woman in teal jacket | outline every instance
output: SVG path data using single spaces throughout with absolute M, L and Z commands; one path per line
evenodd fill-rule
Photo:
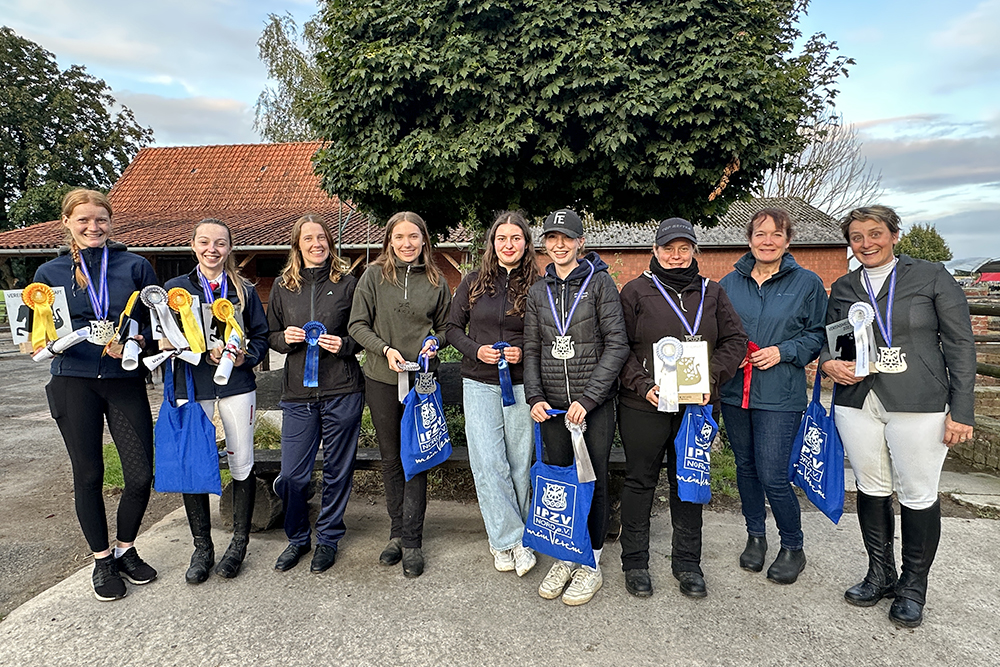
M 737 462 L 737 481 L 748 534 L 746 547 L 740 558 L 740 567 L 757 573 L 762 570 L 767 547 L 765 524 L 765 495 L 771 507 L 780 536 L 781 549 L 767 573 L 768 579 L 783 584 L 793 584 L 805 566 L 799 504 L 788 480 L 788 465 L 794 439 L 807 403 L 804 367 L 817 357 L 825 341 L 827 295 L 821 279 L 816 274 L 801 267 L 787 251 L 793 234 L 791 219 L 784 210 L 767 208 L 754 215 L 746 228 L 750 250 L 735 265 L 735 270 L 720 281 L 741 319 L 750 341 L 742 372 L 722 386 L 720 396 L 725 427 Z M 749 390 L 744 392 L 744 374 L 750 375 Z

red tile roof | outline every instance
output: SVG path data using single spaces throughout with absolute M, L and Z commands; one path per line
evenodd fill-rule
M 233 228 L 236 246 L 287 246 L 291 225 L 306 212 L 322 213 L 335 230 L 342 217 L 347 220 L 343 238 L 344 245 L 381 243 L 381 227 L 368 228 L 366 219 L 321 189 L 319 178 L 313 173 L 311 158 L 321 145 L 318 141 L 299 143 L 231 145 L 160 148 L 143 148 L 129 165 L 109 194 L 114 212 L 113 238 L 134 249 L 188 246 L 192 225 L 205 217 L 216 217 Z M 0 249 L 55 248 L 63 243 L 64 230 L 58 220 L 0 234 Z

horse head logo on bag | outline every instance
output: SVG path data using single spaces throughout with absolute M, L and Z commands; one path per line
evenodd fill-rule
M 434 406 L 429 400 L 420 404 L 420 412 L 422 425 L 425 430 L 428 430 L 434 427 L 437 421 L 438 416 Z
M 814 424 L 810 424 L 804 436 L 804 451 L 807 447 L 809 452 L 813 456 L 818 456 L 821 452 L 826 439 L 825 434 Z
M 692 357 L 682 357 L 677 361 L 678 379 L 678 385 L 686 386 L 698 384 L 702 378 L 697 361 Z
M 567 492 L 565 486 L 552 483 L 546 483 L 543 492 L 541 500 L 543 505 L 550 510 L 558 512 L 564 511 L 568 507 Z

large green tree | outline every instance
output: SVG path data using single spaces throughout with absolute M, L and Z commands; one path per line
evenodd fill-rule
M 437 228 L 472 219 L 486 221 L 497 208 L 518 207 L 536 215 L 561 206 L 586 208 L 601 218 L 634 221 L 678 215 L 709 225 L 733 200 L 747 196 L 766 171 L 800 149 L 805 139 L 795 130 L 837 94 L 834 87 L 847 59 L 832 57 L 833 45 L 817 34 L 795 56 L 796 20 L 807 4 L 800 0 L 512 0 L 327 0 L 319 19 L 325 47 L 316 56 L 322 75 L 322 91 L 312 96 L 308 111 L 311 125 L 328 144 L 316 157 L 324 187 L 381 218 L 402 207 L 423 212 Z
M 114 111 L 115 101 L 106 83 L 86 73 L 83 67 L 75 65 L 61 71 L 53 55 L 35 43 L 19 36 L 8 27 L 0 27 L 0 230 L 58 217 L 58 200 L 69 186 L 82 186 L 106 190 L 112 185 L 140 148 L 152 142 L 152 130 L 140 126 L 126 106 Z
M 950 261 L 953 257 L 952 252 L 944 239 L 932 224 L 914 224 L 909 230 L 902 234 L 894 249 L 895 254 L 905 254 L 912 257 L 933 262 Z

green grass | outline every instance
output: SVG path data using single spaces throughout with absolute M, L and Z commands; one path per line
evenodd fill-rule
M 739 498 L 736 477 L 736 466 L 734 454 L 730 446 L 724 423 L 720 423 L 720 437 L 723 447 L 718 451 L 713 451 L 711 457 L 711 490 L 714 495 L 721 495 L 733 498 Z
M 104 490 L 117 489 L 122 489 L 124 486 L 124 482 L 121 464 L 117 450 L 113 443 L 108 443 L 103 446 L 103 456 L 105 472 L 103 486 Z

